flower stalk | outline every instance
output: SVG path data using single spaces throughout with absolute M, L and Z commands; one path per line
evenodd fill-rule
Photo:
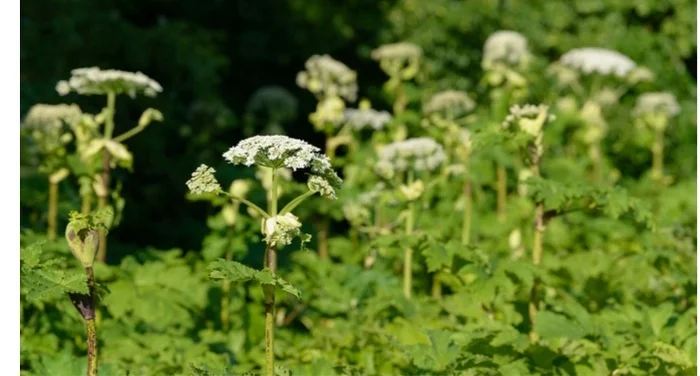
M 59 188 L 57 183 L 49 179 L 49 195 L 48 212 L 47 235 L 48 240 L 52 241 L 56 240 L 57 227 L 58 205 L 58 200 Z
M 110 154 L 106 147 L 103 151 L 102 162 L 102 169 L 101 180 L 102 188 L 98 193 L 98 209 L 102 210 L 107 207 L 109 194 L 110 170 Z M 116 95 L 114 91 L 108 91 L 107 96 L 107 110 L 105 122 L 105 129 L 104 138 L 107 140 L 111 140 L 114 129 L 115 103 L 116 99 Z M 106 259 L 107 247 L 107 236 L 106 229 L 101 229 L 100 234 L 99 249 L 97 255 L 97 260 L 104 263 Z
M 406 247 L 404 250 L 403 284 L 404 296 L 408 299 L 410 299 L 412 294 L 412 261 L 413 251 L 411 247 Z M 408 203 L 407 216 L 405 226 L 405 232 L 408 237 L 410 237 L 414 230 L 414 219 L 415 212 L 414 208 L 415 204 L 413 200 Z M 410 185 L 413 181 L 413 172 L 409 170 L 408 173 L 407 183 Z
M 265 376 L 274 376 L 274 328 L 275 324 L 274 317 L 275 289 L 275 285 L 263 285 L 263 289 L 265 302 L 265 350 L 266 367 L 265 372 Z M 276 246 L 268 242 L 264 256 L 264 265 L 273 275 L 276 273 L 277 261 Z M 271 168 L 271 183 L 270 195 L 271 199 L 268 204 L 270 209 L 269 215 L 274 218 L 277 214 L 277 185 L 275 168 Z

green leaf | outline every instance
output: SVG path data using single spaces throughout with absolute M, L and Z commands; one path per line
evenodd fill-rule
M 547 311 L 537 312 L 536 320 L 535 331 L 543 339 L 561 338 L 576 339 L 582 338 L 588 334 L 588 331 L 580 324 L 569 319 L 565 316 Z
M 673 346 L 659 341 L 653 343 L 652 350 L 652 354 L 660 359 L 665 362 L 671 364 L 676 365 L 684 369 L 688 369 L 694 366 L 693 360 L 684 352 Z
M 259 270 L 254 269 L 238 262 L 221 259 L 209 263 L 208 268 L 210 272 L 210 278 L 215 279 L 225 279 L 234 282 L 239 282 L 256 281 L 261 284 L 273 285 L 294 296 L 300 299 L 301 295 L 300 291 L 285 280 L 272 273 L 267 269 Z

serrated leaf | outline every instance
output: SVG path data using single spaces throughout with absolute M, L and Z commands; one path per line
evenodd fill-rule
M 42 301 L 61 297 L 68 293 L 76 293 L 87 294 L 88 290 L 85 272 L 72 271 L 68 272 L 60 270 L 32 270 L 22 275 L 21 280 L 23 287 L 27 289 L 27 300 Z
M 561 338 L 576 339 L 582 338 L 588 334 L 584 327 L 563 315 L 554 313 L 547 311 L 537 312 L 536 320 L 535 331 L 543 339 Z
M 294 296 L 300 298 L 301 294 L 299 290 L 293 286 L 287 281 L 271 273 L 268 269 L 256 270 L 238 262 L 220 259 L 209 263 L 208 268 L 210 272 L 210 278 L 215 279 L 226 279 L 232 282 L 239 282 L 256 281 L 261 284 L 273 285 Z

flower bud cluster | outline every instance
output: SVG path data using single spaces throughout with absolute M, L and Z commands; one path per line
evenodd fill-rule
M 339 96 L 351 102 L 356 100 L 358 88 L 357 83 L 357 74 L 343 63 L 338 61 L 327 55 L 314 55 L 305 62 L 305 71 L 299 72 L 296 79 L 297 85 L 308 90 L 318 97 L 323 98 L 335 96 Z
M 445 161 L 446 157 L 443 147 L 433 139 L 425 137 L 408 139 L 403 141 L 395 142 L 384 147 L 379 152 L 379 160 L 375 167 L 375 172 L 382 177 L 386 179 L 391 179 L 397 171 L 405 171 L 409 170 L 418 171 L 431 171 L 436 169 L 439 165 Z

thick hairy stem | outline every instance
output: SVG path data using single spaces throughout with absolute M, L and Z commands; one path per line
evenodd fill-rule
M 274 376 L 274 328 L 275 324 L 274 317 L 275 291 L 274 285 L 263 285 L 264 296 L 265 300 L 265 357 L 266 361 L 265 376 Z M 276 270 L 277 257 L 275 247 L 268 245 L 265 254 L 266 267 L 274 274 Z
M 504 165 L 498 164 L 497 169 L 497 213 L 499 222 L 504 222 L 506 218 L 506 211 L 507 189 L 507 178 L 506 169 Z
M 107 207 L 108 203 L 110 173 L 110 155 L 106 148 L 103 152 L 103 167 L 102 178 L 103 192 L 100 193 L 98 203 L 98 208 L 103 209 Z M 96 257 L 98 261 L 104 263 L 106 259 L 107 245 L 107 233 L 105 229 L 99 229 L 99 248 Z
M 86 267 L 85 269 L 87 276 L 87 282 L 89 291 L 88 306 L 84 315 L 86 328 L 88 350 L 87 359 L 88 357 L 87 372 L 87 376 L 97 376 L 98 364 L 97 331 L 96 331 L 94 293 L 94 285 L 95 285 L 93 269 L 92 267 Z
M 538 202 L 536 207 L 532 258 L 533 263 L 536 267 L 540 265 L 542 257 L 543 240 L 544 230 L 544 206 L 542 202 Z M 531 326 L 530 339 L 532 343 L 537 342 L 538 337 L 535 331 L 536 318 L 537 314 L 538 298 L 537 296 L 540 283 L 539 278 L 536 278 L 533 283 L 528 310 L 529 312 Z
M 652 163 L 652 179 L 659 181 L 663 176 L 663 167 L 664 139 L 664 135 L 663 130 L 656 131 L 656 135 L 652 149 L 653 158 Z
M 441 285 L 439 273 L 434 273 L 432 277 L 432 286 L 431 293 L 432 297 L 437 299 L 441 298 L 442 294 L 442 285 Z
M 109 195 L 110 169 L 110 154 L 106 148 L 103 150 L 102 171 L 102 176 L 103 192 L 99 199 L 99 209 L 103 209 L 107 206 L 107 202 Z M 105 121 L 105 130 L 104 139 L 111 139 L 113 134 L 114 128 L 115 104 L 116 96 L 114 92 L 109 92 L 107 96 L 107 115 Z M 107 234 L 105 229 L 100 229 L 99 240 L 99 248 L 96 257 L 98 261 L 104 263 L 106 259 L 107 247 Z
M 49 198 L 47 232 L 47 237 L 49 241 L 54 241 L 56 238 L 57 221 L 58 213 L 58 184 L 50 181 L 49 184 Z
M 90 194 L 86 194 L 81 196 L 81 213 L 86 215 L 90 213 L 92 209 L 92 195 Z
M 274 315 L 275 293 L 275 286 L 265 284 L 263 288 L 265 303 L 265 357 L 266 361 L 265 376 L 274 376 L 274 333 L 275 319 Z M 271 218 L 277 216 L 277 188 L 276 171 L 273 167 L 271 170 L 271 177 L 272 185 L 270 195 L 271 199 L 268 203 Z M 276 246 L 268 244 L 266 248 L 264 260 L 265 266 L 272 274 L 276 273 L 277 259 Z

